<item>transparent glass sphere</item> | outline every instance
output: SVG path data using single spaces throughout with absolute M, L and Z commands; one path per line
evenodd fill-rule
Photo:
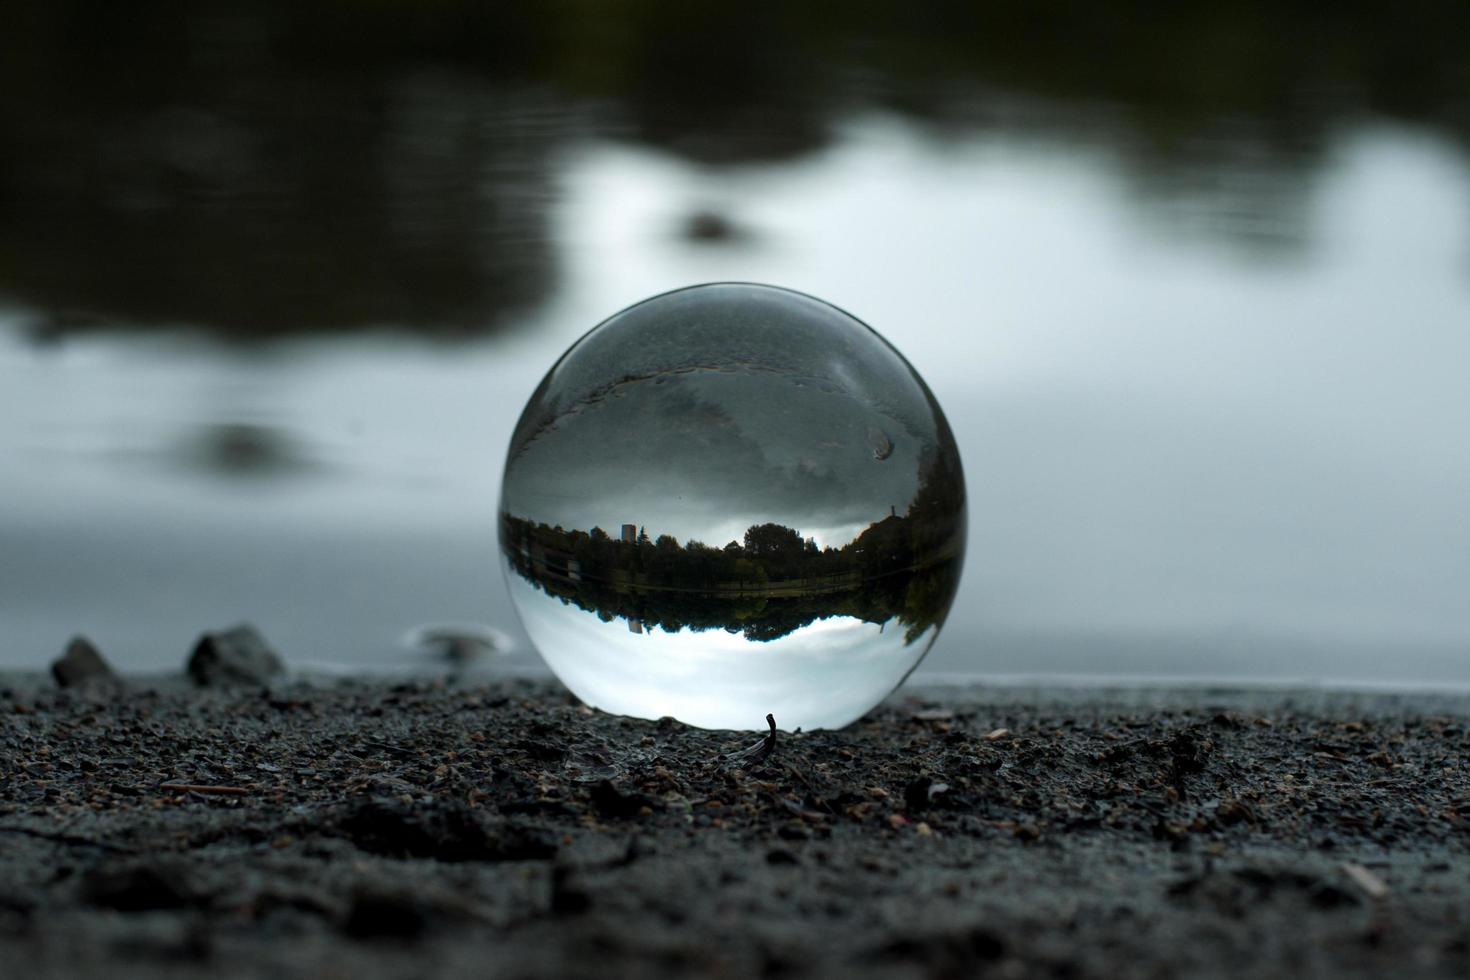
M 860 717 L 902 682 L 931 646 L 955 595 L 965 540 L 965 491 L 958 450 L 940 407 L 911 366 L 876 331 L 832 305 L 798 292 L 757 284 L 725 283 L 691 287 L 653 297 L 612 316 L 576 342 L 544 377 L 520 417 L 508 452 L 500 506 L 500 542 L 513 601 L 527 633 L 557 676 L 585 703 L 610 712 L 648 718 L 668 716 L 706 728 L 760 729 L 768 712 L 784 730 L 841 727 Z

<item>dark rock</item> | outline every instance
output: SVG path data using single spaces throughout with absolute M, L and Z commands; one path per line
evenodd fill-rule
M 521 739 L 515 747 L 524 752 L 531 758 L 540 762 L 559 762 L 565 759 L 567 755 L 566 747 L 551 742 L 534 739 Z
M 190 677 L 200 686 L 260 685 L 283 673 L 285 669 L 281 659 L 254 628 L 248 625 L 241 625 L 225 631 L 204 634 L 197 643 L 188 661 L 187 670 Z
M 643 836 L 634 836 L 629 840 L 618 865 L 625 867 L 632 864 L 646 856 L 657 854 L 658 846 L 654 838 Z
M 1308 891 L 1308 896 L 1311 902 L 1319 908 L 1326 909 L 1333 909 L 1360 905 L 1360 900 L 1357 895 L 1337 885 L 1325 881 L 1311 887 Z
M 977 926 L 951 931 L 940 931 L 896 939 L 879 947 L 875 952 L 883 959 L 920 963 L 930 966 L 931 975 L 961 975 L 977 964 L 992 962 L 1005 955 L 1006 945 L 1003 939 L 990 929 Z
M 652 808 L 652 800 L 641 794 L 623 792 L 609 780 L 604 779 L 593 786 L 590 795 L 591 801 L 602 817 L 614 819 L 626 819 L 638 816 L 645 807 Z
M 577 883 L 577 877 L 569 866 L 559 865 L 553 869 L 551 886 L 550 909 L 554 914 L 563 915 L 579 914 L 588 910 L 592 904 L 591 896 Z
M 35 900 L 25 896 L 0 893 L 0 916 L 11 915 L 21 919 L 29 921 L 37 908 L 37 904 Z
M 726 215 L 710 210 L 701 210 L 690 214 L 684 222 L 683 234 L 686 239 L 693 242 L 714 243 L 725 243 L 739 241 L 748 237 L 749 232 Z
M 430 911 L 417 896 L 407 891 L 362 890 L 355 894 L 341 927 L 345 933 L 356 938 L 410 940 L 418 939 L 427 931 L 431 923 Z
M 196 903 L 182 874 L 176 869 L 161 864 L 148 863 L 104 867 L 88 872 L 82 880 L 81 888 L 84 899 L 95 906 L 127 912 L 189 908 Z
M 1170 764 L 1177 777 L 1199 774 L 1205 772 L 1207 759 L 1211 744 L 1198 738 L 1190 731 L 1179 731 L 1172 734 L 1165 746 L 1170 758 Z
M 544 860 L 556 856 L 558 845 L 555 834 L 542 829 L 490 821 L 479 811 L 457 801 L 415 807 L 395 800 L 373 799 L 352 806 L 337 824 L 339 832 L 362 850 L 386 856 L 432 858 L 447 862 Z
M 905 803 L 909 812 L 918 812 L 928 808 L 936 798 L 948 792 L 950 787 L 946 783 L 934 781 L 929 775 L 920 775 L 905 786 L 904 795 Z
M 65 688 L 88 686 L 117 687 L 121 681 L 93 644 L 84 636 L 77 636 L 71 640 L 62 656 L 51 664 L 51 672 L 58 686 Z

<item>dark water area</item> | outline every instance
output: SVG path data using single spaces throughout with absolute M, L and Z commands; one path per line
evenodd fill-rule
M 415 663 L 399 640 L 423 623 L 490 623 L 521 642 L 504 666 L 535 667 L 510 610 L 494 541 L 499 468 L 519 409 L 555 356 L 604 316 L 654 293 L 701 280 L 766 280 L 821 295 L 870 322 L 914 362 L 950 418 L 965 464 L 971 511 L 967 565 L 952 618 L 924 668 L 944 674 L 1307 680 L 1349 684 L 1469 684 L 1470 454 L 1461 435 L 1470 407 L 1460 368 L 1470 354 L 1470 8 L 1456 4 L 1126 4 L 1043 12 L 1031 4 L 739 4 L 211 2 L 121 5 L 25 0 L 8 5 L 0 62 L 0 666 L 42 665 L 79 629 L 124 667 L 173 667 L 199 630 L 251 619 L 295 662 L 390 670 Z
M 1154 206 L 1176 199 L 1198 224 L 1247 248 L 1293 247 L 1306 235 L 1307 190 L 1336 132 L 1372 117 L 1426 125 L 1463 146 L 1470 135 L 1470 80 L 1463 53 L 1470 17 L 1461 4 L 1347 5 L 1326 13 L 1317 4 L 1211 3 L 1170 8 L 1128 3 L 1046 17 L 1029 4 L 742 4 L 735 8 L 657 3 L 524 3 L 168 3 L 120 6 L 84 2 L 20 3 L 8 7 L 0 108 L 10 150 L 0 188 L 4 291 L 39 314 L 36 333 L 181 324 L 233 339 L 385 326 L 452 338 L 502 329 L 558 289 L 558 253 L 549 224 L 557 199 L 554 160 L 590 140 L 613 139 L 665 151 L 699 167 L 759 166 L 818 154 L 838 141 L 842 119 L 878 110 L 913 120 L 935 140 L 995 132 L 1103 149 Z

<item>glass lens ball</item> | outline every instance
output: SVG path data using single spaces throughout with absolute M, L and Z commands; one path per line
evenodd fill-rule
M 806 294 L 762 284 L 724 283 L 690 287 L 653 297 L 613 315 L 576 342 L 554 365 L 530 398 L 514 431 L 504 472 L 499 520 L 500 543 L 514 605 L 528 635 L 553 671 L 583 702 L 610 712 L 648 718 L 668 716 L 705 728 L 760 729 L 768 712 L 784 730 L 841 727 L 863 715 L 902 682 L 929 649 L 949 609 L 958 582 L 965 543 L 965 490 L 958 450 L 943 413 L 916 371 L 882 337 L 850 314 Z

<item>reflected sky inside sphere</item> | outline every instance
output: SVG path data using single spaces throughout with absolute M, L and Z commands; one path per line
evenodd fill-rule
M 927 390 L 895 351 L 859 322 L 828 304 L 795 292 L 750 284 L 717 284 L 669 293 L 626 310 L 576 344 L 549 374 L 513 436 L 502 506 L 507 513 L 567 528 L 601 527 L 612 533 L 628 522 L 657 535 L 721 545 L 739 538 L 749 525 L 773 521 L 817 539 L 818 546 L 842 545 L 870 523 L 907 507 L 917 491 L 924 453 L 954 452 L 952 439 Z

